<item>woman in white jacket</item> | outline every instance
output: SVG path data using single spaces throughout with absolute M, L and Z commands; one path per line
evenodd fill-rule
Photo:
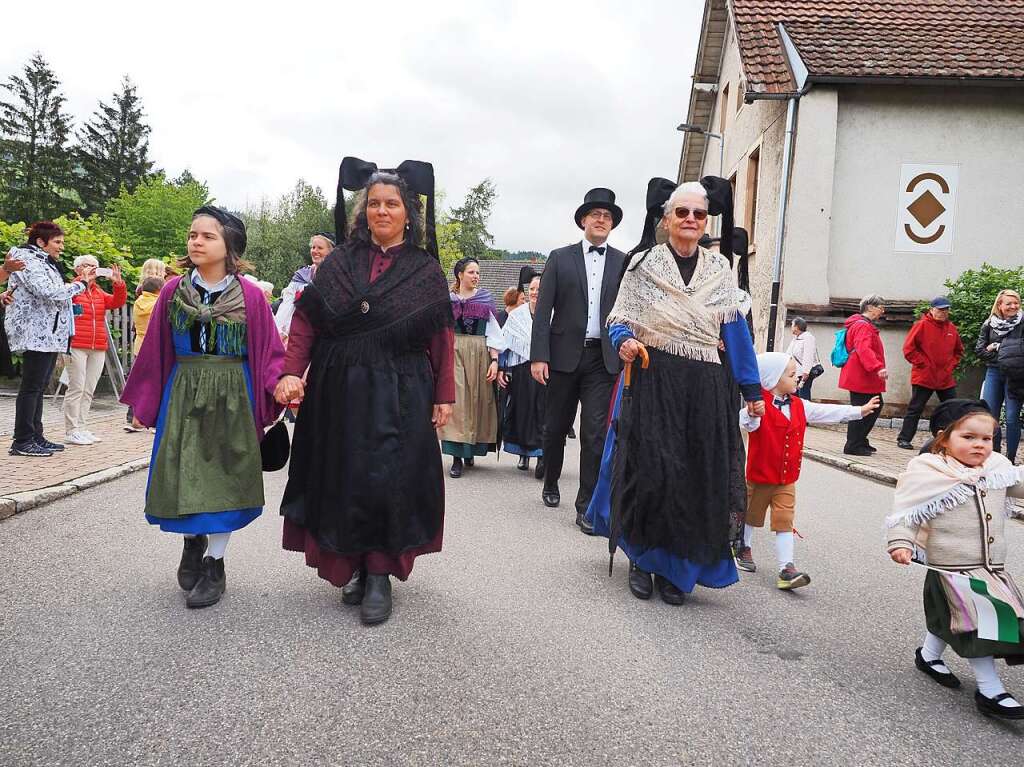
M 797 372 L 799 387 L 796 395 L 805 400 L 811 400 L 811 387 L 814 377 L 811 373 L 812 368 L 819 364 L 819 360 L 815 337 L 807 329 L 807 321 L 801 317 L 795 317 L 791 325 L 791 331 L 794 337 L 787 349 L 787 353 L 797 361 Z

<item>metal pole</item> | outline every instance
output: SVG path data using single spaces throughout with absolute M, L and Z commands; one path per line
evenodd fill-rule
M 797 105 L 797 97 L 791 97 L 788 101 L 783 154 L 783 162 L 776 239 L 773 266 L 773 279 L 771 291 L 769 321 L 767 332 L 766 350 L 774 352 L 780 293 L 783 249 L 789 192 L 790 170 L 792 158 L 792 143 Z

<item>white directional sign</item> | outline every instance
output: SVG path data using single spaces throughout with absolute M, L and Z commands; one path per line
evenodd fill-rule
M 901 167 L 899 195 L 896 223 L 895 251 L 943 254 L 952 252 L 959 169 L 957 165 L 906 164 Z

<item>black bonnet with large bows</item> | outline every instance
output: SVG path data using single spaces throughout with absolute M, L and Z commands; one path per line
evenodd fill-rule
M 438 253 L 435 218 L 435 183 L 433 166 L 429 163 L 420 161 L 406 160 L 394 169 L 379 168 L 376 163 L 364 161 L 347 155 L 340 165 L 335 208 L 335 229 L 339 244 L 347 238 L 347 226 L 344 196 L 344 191 L 356 192 L 364 190 L 372 176 L 379 172 L 398 175 L 415 194 L 426 197 L 426 205 L 424 221 L 426 236 L 425 249 L 437 258 Z

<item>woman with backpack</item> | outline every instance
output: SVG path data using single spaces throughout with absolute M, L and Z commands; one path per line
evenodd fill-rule
M 875 324 L 885 313 L 884 298 L 873 294 L 864 297 L 860 302 L 860 312 L 848 318 L 843 329 L 837 333 L 837 343 L 832 355 L 833 364 L 840 367 L 839 387 L 849 392 L 851 405 L 862 406 L 877 396 L 883 405 L 882 395 L 886 390 L 887 373 L 885 354 L 879 331 Z M 870 456 L 876 451 L 868 442 L 868 436 L 878 417 L 879 409 L 862 419 L 847 424 L 847 438 L 844 450 L 845 455 Z M 841 359 L 844 350 L 847 357 L 845 361 Z
M 1000 452 L 1003 433 L 998 421 L 1001 409 L 1005 406 L 1006 456 L 1014 463 L 1021 433 L 1021 411 L 1022 407 L 1021 390 L 1024 386 L 1024 347 L 1024 323 L 1022 323 L 1021 300 L 1019 293 L 1005 288 L 997 294 L 990 317 L 983 322 L 975 348 L 975 353 L 986 365 L 986 373 L 982 389 L 982 397 L 997 420 L 997 428 L 994 436 L 993 450 Z

